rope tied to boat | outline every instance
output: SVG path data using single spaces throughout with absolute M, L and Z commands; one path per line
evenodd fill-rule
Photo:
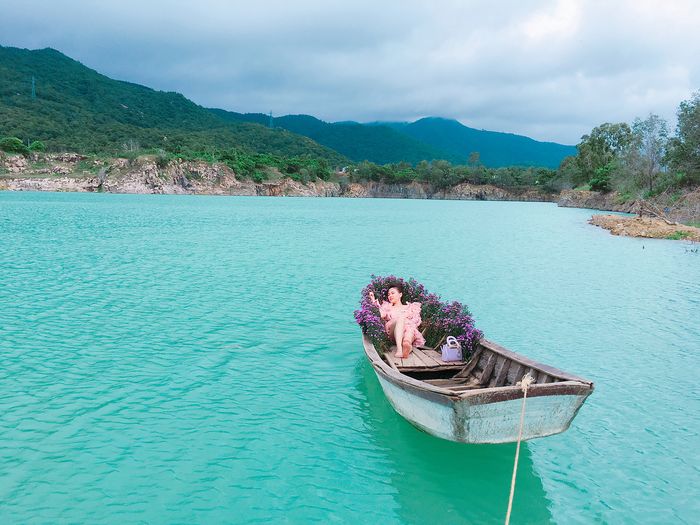
M 519 458 L 519 454 L 523 428 L 527 395 L 530 385 L 534 382 L 534 378 L 528 373 L 515 386 L 520 386 L 523 393 L 523 397 L 521 411 L 519 432 L 518 437 L 515 456 L 511 485 L 509 500 L 505 524 L 509 525 L 515 488 L 517 470 Z

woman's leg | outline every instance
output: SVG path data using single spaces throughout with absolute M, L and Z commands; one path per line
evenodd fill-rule
M 406 328 L 405 332 L 402 342 L 402 349 L 403 351 L 402 356 L 403 360 L 409 356 L 412 349 L 413 343 L 415 339 L 415 332 L 410 326 Z
M 394 328 L 394 336 L 396 344 L 396 357 L 402 357 L 403 353 L 402 348 L 402 342 L 404 334 L 405 326 L 405 321 L 403 317 L 401 317 L 396 320 Z

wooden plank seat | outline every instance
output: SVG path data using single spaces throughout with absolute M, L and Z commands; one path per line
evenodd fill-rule
M 467 378 L 449 379 L 431 379 L 423 380 L 427 383 L 457 392 L 462 392 L 475 389 L 483 388 L 479 380 L 475 377 L 471 376 Z
M 443 362 L 441 358 L 441 353 L 434 350 L 428 347 L 413 347 L 412 351 L 406 359 L 399 358 L 394 356 L 396 347 L 392 346 L 386 354 L 385 354 L 391 366 L 398 369 L 408 369 L 417 368 L 421 369 L 460 368 L 464 366 L 466 361 Z

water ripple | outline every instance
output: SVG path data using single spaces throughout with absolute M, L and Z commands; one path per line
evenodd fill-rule
M 690 522 L 700 509 L 684 492 L 697 480 L 700 457 L 688 444 L 698 441 L 700 392 L 696 376 L 700 331 L 700 264 L 681 245 L 663 241 L 618 239 L 585 224 L 586 210 L 563 210 L 546 204 L 183 197 L 0 193 L 0 304 L 4 305 L 0 328 L 0 517 L 3 523 L 110 522 L 163 523 L 181 522 L 502 523 L 514 447 L 470 447 L 437 440 L 413 428 L 391 410 L 362 356 L 352 316 L 360 289 L 371 273 L 412 274 L 448 298 L 465 299 L 490 338 L 536 358 L 595 380 L 597 389 L 566 434 L 529 443 L 522 452 L 514 514 L 521 523 Z M 393 250 L 385 243 L 397 218 L 409 226 Z

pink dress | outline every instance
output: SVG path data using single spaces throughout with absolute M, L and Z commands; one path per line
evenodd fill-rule
M 418 328 L 421 322 L 420 311 L 421 313 L 421 303 L 417 302 L 412 302 L 407 305 L 405 316 L 405 329 L 404 336 L 412 333 L 414 337 L 413 346 L 421 346 L 425 344 L 425 340 Z M 391 321 L 394 317 L 395 312 L 392 309 L 391 304 L 387 301 L 383 301 L 379 308 L 380 314 L 385 322 L 385 328 L 389 336 L 392 337 L 394 336 L 388 332 L 388 321 Z

